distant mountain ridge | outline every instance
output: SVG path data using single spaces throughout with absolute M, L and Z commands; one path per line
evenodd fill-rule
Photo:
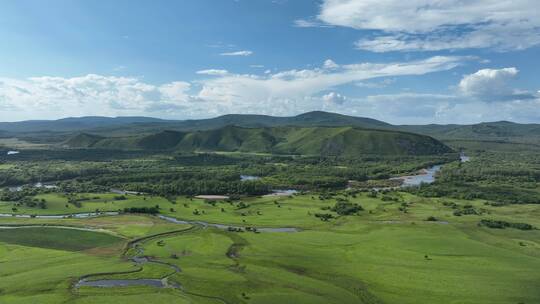
M 230 125 L 255 128 L 293 126 L 302 127 L 342 127 L 346 126 L 369 129 L 394 130 L 410 132 L 427 135 L 440 139 L 492 139 L 496 140 L 519 139 L 526 137 L 540 139 L 540 124 L 520 124 L 506 121 L 482 123 L 470 125 L 439 125 L 435 124 L 427 125 L 394 125 L 370 118 L 358 117 L 320 111 L 314 111 L 290 117 L 278 117 L 265 115 L 245 114 L 230 114 L 208 119 L 188 120 L 169 120 L 146 117 L 75 117 L 49 121 L 42 120 L 0 123 L 0 136 L 5 137 L 13 137 L 24 136 L 32 138 L 38 136 L 50 136 L 62 140 L 72 136 L 76 132 L 83 132 L 103 136 L 124 136 L 146 134 L 154 134 L 165 130 L 186 132 L 218 129 Z
M 290 117 L 281 117 L 264 115 L 250 114 L 229 114 L 207 119 L 177 121 L 169 124 L 169 126 L 179 130 L 206 130 L 224 127 L 229 125 L 233 125 L 241 127 L 265 127 L 288 126 L 352 126 L 366 128 L 389 128 L 393 125 L 370 118 L 356 117 L 339 114 L 320 111 L 313 111 Z
M 353 156 L 363 154 L 394 155 L 421 155 L 440 154 L 452 152 L 450 148 L 438 141 L 428 136 L 398 131 L 386 130 L 365 129 L 350 127 L 280 127 L 248 128 L 228 125 L 217 129 L 187 132 L 169 130 L 147 135 L 120 137 L 103 137 L 85 133 L 78 134 L 65 141 L 61 146 L 68 148 L 120 149 L 127 150 L 163 150 L 189 152 L 242 152 L 308 155 L 320 155 Z
M 141 123 L 166 123 L 172 121 L 148 117 L 112 117 L 89 116 L 85 117 L 71 117 L 54 120 L 32 120 L 17 122 L 0 122 L 0 130 L 2 131 L 14 133 L 45 132 L 67 132 L 78 131 L 103 127 L 134 124 Z
M 490 138 L 492 139 L 511 138 L 534 137 L 540 137 L 540 124 L 522 124 L 505 121 L 499 121 L 497 122 L 488 122 L 470 125 L 436 125 L 414 126 L 399 126 L 403 129 L 413 132 L 428 134 L 440 138 L 482 139 Z

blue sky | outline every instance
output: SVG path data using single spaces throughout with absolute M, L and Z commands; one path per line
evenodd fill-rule
M 379 119 L 394 123 L 470 123 L 483 121 L 510 120 L 522 122 L 540 122 L 540 86 L 538 74 L 540 67 L 540 3 L 532 0 L 501 1 L 487 0 L 448 0 L 435 4 L 427 0 L 400 1 L 396 0 L 218 0 L 144 1 L 19 0 L 0 2 L 0 121 L 55 118 L 92 115 L 116 116 L 139 115 L 179 119 L 208 117 L 231 113 L 254 113 L 287 116 L 313 110 L 324 110 Z

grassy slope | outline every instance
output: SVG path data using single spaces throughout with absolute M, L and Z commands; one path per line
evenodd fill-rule
M 17 304 L 37 303 L 42 304 L 73 303 L 102 303 L 107 304 L 130 303 L 189 303 L 186 299 L 171 291 L 159 291 L 149 288 L 127 288 L 123 290 L 111 290 L 107 293 L 83 290 L 72 294 L 70 285 L 74 279 L 86 274 L 104 272 L 137 270 L 135 266 L 130 263 L 124 262 L 117 257 L 104 257 L 81 253 L 6 244 L 0 243 L 0 254 L 3 262 L 0 268 L 0 291 L 0 303 Z
M 185 298 L 172 291 L 160 291 L 150 288 L 128 288 L 117 290 L 109 290 L 105 294 L 89 288 L 84 288 L 75 293 L 71 293 L 70 286 L 72 280 L 86 274 L 116 271 L 128 271 L 137 270 L 136 266 L 119 259 L 122 246 L 114 246 L 113 250 L 106 251 L 93 249 L 77 252 L 72 251 L 104 244 L 103 237 L 110 238 L 108 234 L 91 232 L 92 238 L 83 231 L 41 227 L 28 229 L 8 230 L 12 236 L 0 235 L 0 254 L 1 260 L 0 279 L 0 303 L 38 303 L 42 304 L 75 303 L 189 303 Z M 137 237 L 185 228 L 188 226 L 170 224 L 147 216 L 127 215 L 125 216 L 114 216 L 86 219 L 44 219 L 0 218 L 0 225 L 65 225 L 108 230 L 112 233 L 127 237 Z M 58 245 L 58 249 L 52 249 L 50 244 L 44 243 L 42 239 L 22 240 L 30 230 Z M 13 236 L 17 237 L 17 242 L 32 246 L 25 246 L 11 243 Z
M 365 129 L 359 129 L 351 127 L 310 127 L 246 128 L 229 126 L 219 129 L 186 133 L 167 131 L 140 137 L 104 138 L 96 142 L 92 141 L 90 145 L 84 146 L 85 141 L 79 139 L 82 135 L 78 135 L 63 144 L 75 148 L 91 147 L 95 148 L 118 149 L 171 150 L 190 151 L 217 151 L 270 152 L 288 154 L 321 155 L 339 155 L 352 156 L 360 154 L 413 155 L 437 154 L 450 152 L 449 148 L 430 137 L 402 132 Z
M 417 155 L 445 153 L 450 151 L 445 146 L 441 145 L 435 140 L 428 137 L 419 136 L 414 134 L 389 131 L 356 129 L 349 127 L 344 127 L 340 128 L 313 128 L 295 129 L 287 135 L 287 141 L 277 146 L 277 149 L 286 153 L 336 155 L 354 156 L 361 154 L 385 154 L 392 155 L 413 154 Z
M 69 147 L 76 148 L 88 147 L 92 147 L 97 143 L 106 138 L 99 136 L 95 135 L 86 133 L 80 133 L 66 141 L 64 144 Z

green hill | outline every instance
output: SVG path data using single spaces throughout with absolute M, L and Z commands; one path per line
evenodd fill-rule
M 174 131 L 163 131 L 158 133 L 150 135 L 140 138 L 137 142 L 137 147 L 142 149 L 153 150 L 165 150 L 174 148 L 184 137 L 185 133 Z
M 293 128 L 287 135 L 287 141 L 281 143 L 276 146 L 277 151 L 285 153 L 298 154 L 310 154 L 351 156 L 363 154 L 406 155 L 419 155 L 438 154 L 450 152 L 449 148 L 431 137 L 402 132 L 379 130 L 361 129 L 350 127 L 317 127 L 313 128 Z
M 97 143 L 105 139 L 104 137 L 86 133 L 80 133 L 75 136 L 70 138 L 65 142 L 64 141 L 63 146 L 71 148 L 91 148 Z
M 119 149 L 126 150 L 162 150 L 192 152 L 198 151 L 205 152 L 221 151 L 226 152 L 243 152 L 289 154 L 310 155 L 331 155 L 352 156 L 362 154 L 401 155 L 419 155 L 438 154 L 450 152 L 452 150 L 440 142 L 428 136 L 404 132 L 385 130 L 363 129 L 352 127 L 286 127 L 264 128 L 247 128 L 232 126 L 227 126 L 219 129 L 189 132 L 164 131 L 149 135 L 121 137 L 105 137 L 93 136 L 91 140 L 84 141 L 80 137 L 91 137 L 87 134 L 80 134 L 64 142 L 63 146 L 74 148 Z
M 390 124 L 384 122 L 369 118 L 349 116 L 340 114 L 320 111 L 313 111 L 290 117 L 278 117 L 263 115 L 237 114 L 232 114 L 220 116 L 215 118 L 199 120 L 190 120 L 182 122 L 183 127 L 189 129 L 212 129 L 230 125 L 245 127 L 266 127 L 289 126 L 300 126 L 304 127 L 319 126 L 350 126 L 366 128 L 391 128 Z

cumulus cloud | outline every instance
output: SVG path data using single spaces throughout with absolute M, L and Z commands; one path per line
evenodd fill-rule
M 334 62 L 333 60 L 329 59 L 328 59 L 324 62 L 323 67 L 323 68 L 328 69 L 335 69 L 339 68 L 339 65 Z
M 360 63 L 339 65 L 332 61 L 327 61 L 318 68 L 264 73 L 260 74 L 237 74 L 217 69 L 200 70 L 196 73 L 212 77 L 189 82 L 179 81 L 160 84 L 151 84 L 134 77 L 117 77 L 97 75 L 89 75 L 71 78 L 55 77 L 37 77 L 25 79 L 0 79 L 0 113 L 5 120 L 16 119 L 9 113 L 13 112 L 22 118 L 94 115 L 148 115 L 174 117 L 205 117 L 229 113 L 259 113 L 279 115 L 287 115 L 317 109 L 326 104 L 338 105 L 343 104 L 345 98 L 337 93 L 328 96 L 323 100 L 321 93 L 333 92 L 336 87 L 371 79 L 407 75 L 423 75 L 428 73 L 449 70 L 464 63 L 469 57 L 449 56 L 437 56 L 420 60 L 388 63 Z M 25 111 L 10 111 L 13 107 L 25 109 Z
M 248 50 L 244 50 L 242 51 L 226 52 L 219 54 L 222 56 L 249 56 L 253 54 L 253 52 Z
M 323 101 L 330 104 L 336 104 L 340 105 L 344 104 L 347 99 L 346 97 L 338 93 L 334 92 L 331 92 L 327 94 L 322 96 Z
M 413 0 L 409 1 L 393 0 L 324 0 L 317 19 L 329 25 L 348 27 L 360 30 L 374 30 L 374 37 L 362 39 L 355 44 L 358 48 L 375 52 L 436 50 L 474 48 L 495 48 L 502 51 L 528 48 L 540 44 L 540 2 L 533 0 L 500 1 L 496 0 L 473 0 L 469 1 L 455 0 L 436 1 L 426 0 Z
M 161 101 L 169 101 L 169 104 L 174 103 L 183 104 L 190 100 L 190 96 L 186 93 L 192 88 L 190 83 L 179 81 L 175 81 L 177 82 L 173 82 L 161 85 L 156 89 L 160 92 L 159 99 Z
M 202 87 L 196 96 L 200 99 L 212 101 L 214 105 L 225 106 L 236 111 L 247 108 L 259 110 L 257 112 L 283 110 L 285 115 L 298 112 L 306 109 L 306 97 L 312 97 L 322 92 L 330 90 L 338 86 L 374 78 L 405 75 L 422 75 L 433 72 L 449 70 L 460 65 L 470 58 L 455 56 L 437 56 L 421 60 L 406 62 L 382 63 L 365 63 L 341 65 L 337 68 L 330 70 L 323 67 L 311 69 L 282 71 L 277 73 L 270 73 L 263 76 L 248 74 L 231 74 L 205 80 L 199 83 Z M 295 105 L 299 106 L 294 111 L 290 109 Z M 274 106 L 280 103 L 284 106 Z
M 540 99 L 517 100 L 500 103 L 495 106 L 491 103 L 452 94 L 439 94 L 406 92 L 406 93 L 371 95 L 364 97 L 353 98 L 349 97 L 344 105 L 332 104 L 325 104 L 324 110 L 359 116 L 369 117 L 397 124 L 428 124 L 432 123 L 447 124 L 453 124 L 458 123 L 467 124 L 492 121 L 505 120 L 523 122 L 537 122 L 540 118 Z
M 538 121 L 540 117 L 540 100 L 538 93 L 516 90 L 512 85 L 512 80 L 520 73 L 516 68 L 484 69 L 463 77 L 457 85 L 457 94 L 423 94 L 410 92 L 406 93 L 363 96 L 345 96 L 338 92 L 341 86 L 351 84 L 363 87 L 374 88 L 389 85 L 399 76 L 419 75 L 448 70 L 460 65 L 471 58 L 454 56 L 448 57 L 437 56 L 408 62 L 339 64 L 327 61 L 316 68 L 300 70 L 289 70 L 264 74 L 238 74 L 216 69 L 198 71 L 202 75 L 213 76 L 190 82 L 177 81 L 153 85 L 137 78 L 90 75 L 70 78 L 56 77 L 35 77 L 24 79 L 0 78 L 0 120 L 10 120 L 36 118 L 56 118 L 68 116 L 101 115 L 147 115 L 174 118 L 191 118 L 206 117 L 230 113 L 260 113 L 274 115 L 291 115 L 313 110 L 324 110 L 371 117 L 395 123 L 466 123 L 501 119 L 523 121 Z M 503 101 L 493 105 L 490 101 Z
M 511 87 L 511 80 L 516 77 L 519 72 L 514 66 L 509 68 L 495 69 L 482 69 L 472 74 L 466 75 L 463 77 L 458 86 L 459 91 L 464 95 L 489 102 L 526 99 L 532 99 L 537 97 L 536 94 L 524 91 L 517 90 Z
M 52 117 L 90 115 L 109 115 L 114 114 L 129 115 L 150 112 L 157 108 L 163 111 L 170 109 L 176 109 L 191 102 L 191 98 L 188 93 L 191 87 L 191 83 L 178 81 L 160 85 L 154 85 L 143 82 L 136 78 L 105 76 L 90 74 L 85 76 L 69 78 L 57 77 L 34 77 L 22 80 L 7 78 L 0 79 L 0 103 L 7 107 L 12 108 L 15 114 L 22 117 L 26 115 L 35 115 L 39 117 Z
M 452 95 L 423 93 L 413 93 L 407 92 L 408 93 L 372 95 L 360 99 L 356 101 L 355 112 L 384 120 L 391 121 L 395 123 L 404 123 L 417 122 L 424 123 L 444 120 L 446 112 L 455 104 L 459 102 L 456 96 Z M 348 105 L 355 104 L 351 100 Z

